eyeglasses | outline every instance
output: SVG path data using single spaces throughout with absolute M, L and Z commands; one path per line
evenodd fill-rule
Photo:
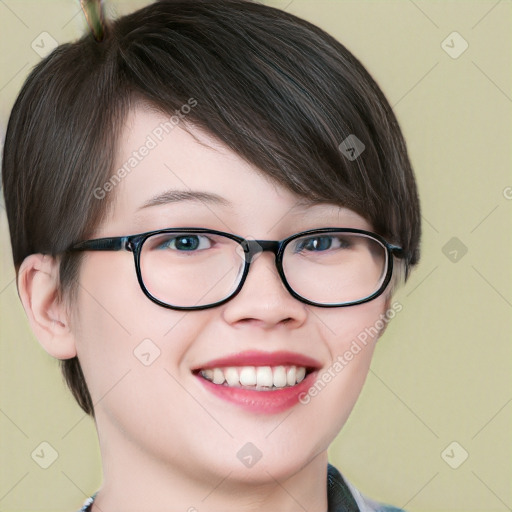
M 170 228 L 128 236 L 96 239 L 80 242 L 71 246 L 67 251 L 112 251 L 125 250 L 133 253 L 137 278 L 143 292 L 150 300 L 163 307 L 179 310 L 200 310 L 224 304 L 239 293 L 247 277 L 251 263 L 265 250 L 275 254 L 275 263 L 282 282 L 291 295 L 306 304 L 322 307 L 344 307 L 368 302 L 382 294 L 390 281 L 393 270 L 393 257 L 404 258 L 403 249 L 390 244 L 377 234 L 362 230 L 347 228 L 326 228 L 303 231 L 280 241 L 245 239 L 233 234 L 201 228 Z

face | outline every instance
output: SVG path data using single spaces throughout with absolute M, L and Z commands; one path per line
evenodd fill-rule
M 363 344 L 361 333 L 375 325 L 386 308 L 385 294 L 366 304 L 342 308 L 322 308 L 309 306 L 292 297 L 279 278 L 272 253 L 266 251 L 254 260 L 242 291 L 226 304 L 209 309 L 186 312 L 163 308 L 146 298 L 137 281 L 132 253 L 127 251 L 85 252 L 79 279 L 80 285 L 72 324 L 78 355 L 95 407 L 101 449 L 120 459 L 133 457 L 162 465 L 192 478 L 216 481 L 233 471 L 232 478 L 255 481 L 292 474 L 328 447 L 348 417 L 367 374 L 376 339 L 368 336 Z M 199 130 L 176 127 L 160 141 L 152 135 L 165 117 L 140 108 L 129 115 L 115 169 L 136 158 L 129 172 L 116 187 L 111 215 L 97 230 L 94 237 L 123 236 L 172 227 L 198 227 L 218 230 L 260 240 L 280 240 L 301 231 L 326 227 L 372 228 L 366 220 L 352 211 L 327 204 L 307 205 L 303 199 L 274 184 L 237 155 Z M 275 391 L 250 391 L 210 382 L 198 373 L 200 369 L 211 369 L 204 375 L 223 374 L 226 366 L 274 367 L 285 366 L 285 373 L 296 365 L 295 380 L 305 366 L 308 370 L 303 382 Z M 169 191 L 198 192 L 217 195 L 221 200 L 176 197 L 148 206 L 153 198 Z M 259 454 L 261 458 L 252 468 L 241 459 Z M 145 145 L 152 146 L 147 152 L 138 150 Z M 148 144 L 148 135 L 157 142 Z

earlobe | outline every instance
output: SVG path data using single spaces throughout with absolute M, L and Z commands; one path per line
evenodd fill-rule
M 59 288 L 59 265 L 57 260 L 49 255 L 34 254 L 27 257 L 23 262 L 18 273 L 18 291 L 33 332 L 44 349 L 52 356 L 59 359 L 68 359 L 76 356 L 76 348 L 74 336 L 70 326 L 69 317 L 65 303 L 60 299 Z

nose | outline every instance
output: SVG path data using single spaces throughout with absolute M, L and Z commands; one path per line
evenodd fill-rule
M 285 325 L 289 328 L 298 328 L 305 322 L 307 315 L 307 305 L 294 298 L 285 287 L 278 273 L 275 262 L 275 255 L 270 252 L 262 252 L 253 259 L 245 282 L 240 292 L 232 299 L 223 306 L 223 316 L 225 321 L 233 326 L 249 325 L 265 329 L 269 329 L 278 326 Z

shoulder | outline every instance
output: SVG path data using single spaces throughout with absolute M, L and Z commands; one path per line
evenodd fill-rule
M 359 507 L 361 512 L 406 512 L 402 509 L 375 501 L 366 496 L 362 493 L 355 487 L 349 482 L 345 480 L 346 483 L 353 495 L 355 500 Z
M 328 469 L 328 475 L 331 485 L 345 486 L 350 492 L 360 512 L 406 512 L 402 509 L 375 501 L 366 496 L 362 493 L 350 482 L 344 477 L 341 474 L 335 467 L 329 464 Z

